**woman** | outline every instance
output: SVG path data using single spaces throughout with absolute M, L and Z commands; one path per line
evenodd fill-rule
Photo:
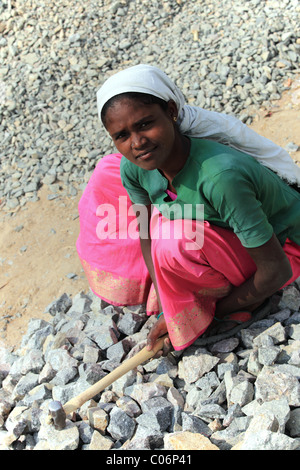
M 300 276 L 300 195 L 282 180 L 300 184 L 300 171 L 284 151 L 251 131 L 235 119 L 184 105 L 183 96 L 167 76 L 155 67 L 141 65 L 112 76 L 97 93 L 99 116 L 121 155 L 121 179 L 136 212 L 139 225 L 141 251 L 155 288 L 160 311 L 164 311 L 149 334 L 148 347 L 152 347 L 157 337 L 167 332 L 175 349 L 182 349 L 193 343 L 198 336 L 204 333 L 215 317 L 222 318 L 233 312 L 246 311 L 245 318 L 268 297 Z M 139 252 L 134 260 L 135 240 L 133 248 L 128 250 L 124 266 L 115 270 L 134 272 L 135 261 L 140 262 Z M 119 194 L 118 178 L 120 156 L 107 158 L 114 168 L 104 176 L 115 174 L 117 180 L 114 197 Z M 113 227 L 110 238 L 116 246 L 116 234 L 121 230 L 109 218 L 107 228 L 102 224 L 98 231 L 99 235 Z M 80 257 L 84 259 L 82 237 L 77 246 Z M 198 207 L 204 207 L 204 220 L 197 219 Z M 149 291 L 149 283 L 144 282 L 144 292 Z M 145 271 L 140 267 L 141 279 L 145 279 Z M 127 235 L 126 248 L 133 241 Z M 123 276 L 115 279 L 122 285 Z M 81 213 L 89 199 L 87 194 Z M 111 181 L 106 178 L 108 191 Z M 130 292 L 130 283 L 124 287 Z M 104 216 L 100 208 L 97 215 Z M 118 215 L 123 210 L 118 206 Z M 200 138 L 209 136 L 211 140 Z

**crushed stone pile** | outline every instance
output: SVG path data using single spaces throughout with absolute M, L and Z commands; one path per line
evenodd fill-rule
M 146 315 L 143 306 L 127 307 L 113 307 L 91 293 L 79 293 L 72 299 L 65 293 L 46 308 L 53 318 L 50 322 L 40 319 L 31 320 L 19 349 L 15 352 L 5 348 L 0 349 L 0 449 L 15 450 L 217 450 L 300 450 L 300 279 L 293 284 L 272 298 L 272 310 L 267 317 L 242 330 L 232 337 L 205 347 L 198 347 L 196 343 L 182 351 L 174 351 L 166 356 L 152 359 L 124 375 L 97 396 L 85 403 L 68 420 L 64 430 L 58 431 L 47 421 L 49 401 L 58 400 L 63 404 L 91 386 L 142 348 L 155 317 Z
M 73 0 L 63 1 L 10 0 L 0 2 L 0 182 L 0 207 L 12 212 L 29 201 L 37 201 L 39 188 L 45 184 L 50 190 L 49 198 L 54 199 L 62 195 L 75 196 L 86 183 L 99 158 L 113 150 L 110 139 L 100 125 L 96 104 L 96 91 L 111 74 L 123 68 L 142 63 L 155 65 L 164 70 L 177 84 L 185 95 L 188 103 L 210 110 L 234 115 L 249 125 L 258 109 L 281 97 L 283 91 L 289 88 L 289 79 L 293 80 L 299 73 L 300 42 L 299 21 L 300 6 L 297 0 L 216 0 L 124 0 L 120 1 L 102 0 L 90 0 L 84 3 Z

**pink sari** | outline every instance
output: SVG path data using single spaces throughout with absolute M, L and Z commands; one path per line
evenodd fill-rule
M 104 300 L 115 306 L 146 304 L 148 314 L 158 312 L 158 305 L 155 290 L 143 259 L 139 239 L 120 238 L 119 234 L 124 231 L 122 215 L 127 216 L 126 225 L 127 231 L 127 224 L 135 225 L 137 230 L 136 218 L 130 208 L 132 204 L 121 182 L 120 175 L 121 154 L 112 154 L 102 158 L 97 165 L 79 202 L 80 233 L 76 245 L 77 251 L 90 287 L 94 293 Z M 104 214 L 99 213 L 102 207 Z M 113 219 L 115 214 L 115 223 L 109 216 Z
M 228 230 L 212 225 L 207 222 L 186 221 L 183 229 L 183 220 L 176 220 L 171 222 L 155 210 L 151 220 L 152 256 L 162 305 L 170 339 L 175 350 L 181 350 L 193 343 L 208 327 L 213 320 L 216 302 L 229 293 L 232 286 L 238 286 L 254 274 L 256 267 L 253 261 L 235 234 Z M 105 157 L 99 162 L 84 192 L 79 204 L 80 232 L 76 245 L 79 256 L 90 286 L 95 294 L 114 305 L 133 305 L 145 303 L 148 314 L 157 313 L 158 306 L 155 292 L 141 253 L 139 239 L 126 236 L 128 227 L 131 226 L 131 233 L 137 232 L 137 222 L 134 215 L 130 210 L 131 203 L 121 182 L 119 169 L 121 154 L 113 154 Z M 288 285 L 300 276 L 300 247 L 288 239 L 283 248 L 292 266 L 293 276 Z M 194 236 L 201 233 L 201 237 Z M 115 217 L 116 222 L 111 224 Z M 111 217 L 106 216 L 110 212 Z

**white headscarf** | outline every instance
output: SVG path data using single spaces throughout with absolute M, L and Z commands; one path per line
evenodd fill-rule
M 209 111 L 185 104 L 185 99 L 182 93 L 163 71 L 153 66 L 140 64 L 126 69 L 111 76 L 102 86 L 97 93 L 98 114 L 100 119 L 103 106 L 110 99 L 119 94 L 127 92 L 138 92 L 153 95 L 165 101 L 174 100 L 178 109 L 178 123 L 181 133 L 191 137 L 208 138 L 230 146 L 255 157 L 259 162 L 272 170 L 288 182 L 300 186 L 300 169 L 294 162 L 288 153 L 283 149 L 268 139 L 259 135 L 236 118 L 225 114 Z

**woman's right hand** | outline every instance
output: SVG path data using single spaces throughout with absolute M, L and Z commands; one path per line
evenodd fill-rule
M 152 350 L 158 338 L 165 335 L 168 331 L 164 317 L 164 315 L 161 315 L 160 317 L 151 329 L 148 335 L 146 347 L 148 351 Z M 173 348 L 170 340 L 168 336 L 164 341 L 164 345 L 162 350 L 157 353 L 155 357 L 158 357 L 162 355 L 167 355 Z

